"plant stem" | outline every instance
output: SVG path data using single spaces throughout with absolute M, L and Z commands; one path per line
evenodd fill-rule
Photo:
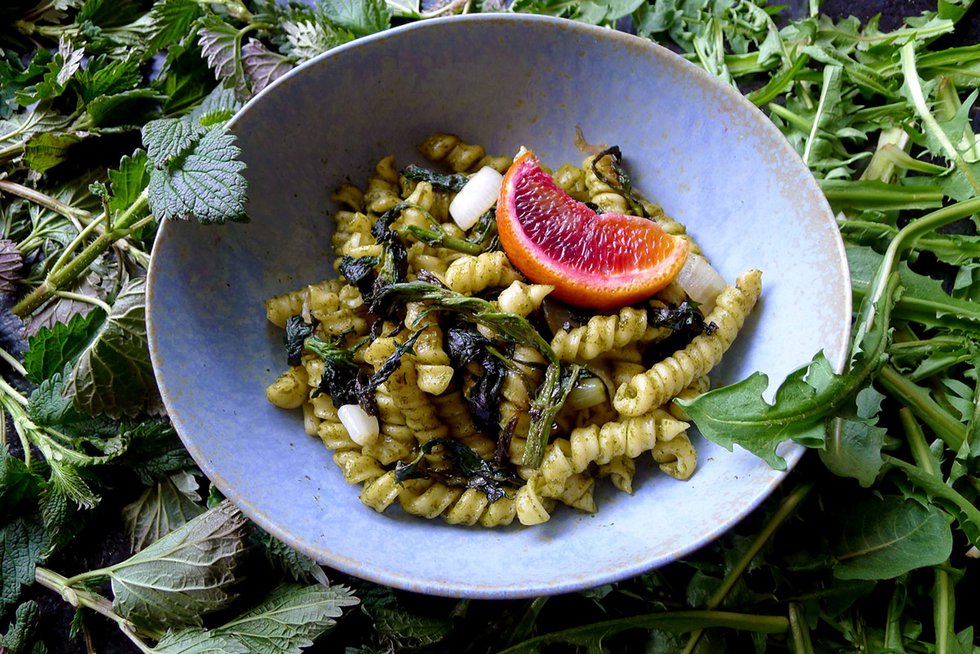
M 142 219 L 137 218 L 148 206 L 148 194 L 145 189 L 137 200 L 117 219 L 113 225 L 93 241 L 69 262 L 48 274 L 44 281 L 12 308 L 12 312 L 20 318 L 28 315 L 44 304 L 59 290 L 73 281 L 88 268 L 95 259 L 110 248 L 113 243 L 152 221 L 152 217 L 148 216 Z
M 91 212 L 73 207 L 34 189 L 9 180 L 0 179 L 0 190 L 25 199 L 70 219 L 76 219 L 81 221 L 90 220 L 92 216 Z
M 964 518 L 973 523 L 975 529 L 980 529 L 980 508 L 974 506 L 972 502 L 934 476 L 926 473 L 917 467 L 890 455 L 882 455 L 885 462 L 905 473 L 910 480 L 931 495 L 945 499 L 958 507 L 962 513 Z
M 814 654 L 814 651 L 808 628 L 799 603 L 790 601 L 789 606 L 790 642 L 793 654 Z
M 56 592 L 68 603 L 77 608 L 88 608 L 108 618 L 117 624 L 122 632 L 143 652 L 148 654 L 153 651 L 136 635 L 134 624 L 114 612 L 111 601 L 92 591 L 72 587 L 71 580 L 51 570 L 38 566 L 35 571 L 35 581 L 41 585 Z
M 913 383 L 887 363 L 879 371 L 877 379 L 883 387 L 929 426 L 944 443 L 954 451 L 958 450 L 966 438 L 966 427 L 931 398 L 926 390 Z
M 709 598 L 706 604 L 707 609 L 714 609 L 719 606 L 757 555 L 773 536 L 778 529 L 796 510 L 800 504 L 810 493 L 814 488 L 813 484 L 804 484 L 793 490 L 782 502 L 772 517 L 760 532 L 728 573 L 718 588 Z M 704 630 L 698 629 L 692 632 L 683 654 L 690 654 L 694 649 Z
M 55 291 L 54 296 L 61 298 L 76 301 L 93 305 L 103 310 L 107 316 L 111 313 L 111 306 L 105 302 L 96 297 L 65 291 Z
M 918 467 L 928 474 L 939 477 L 939 471 L 935 464 L 932 454 L 926 442 L 922 428 L 915 419 L 912 411 L 906 405 L 899 410 L 899 418 L 908 439 L 912 455 Z

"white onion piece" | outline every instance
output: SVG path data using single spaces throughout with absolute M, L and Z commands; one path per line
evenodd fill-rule
M 567 397 L 566 402 L 572 408 L 576 410 L 583 410 L 603 403 L 607 401 L 607 396 L 605 384 L 598 377 L 588 377 L 584 378 L 580 378 L 574 387 L 572 388 Z
M 716 298 L 727 285 L 723 277 L 711 265 L 705 258 L 697 254 L 689 253 L 684 265 L 674 281 L 685 291 L 690 298 L 701 305 L 702 310 L 706 315 L 713 309 Z
M 366 446 L 377 440 L 380 429 L 377 417 L 369 415 L 359 406 L 355 404 L 342 405 L 338 410 L 338 416 L 351 439 L 360 446 Z
M 464 231 L 468 230 L 474 226 L 482 215 L 492 207 L 497 200 L 504 176 L 491 167 L 484 167 L 472 175 L 450 204 L 449 209 L 450 214 L 456 224 Z

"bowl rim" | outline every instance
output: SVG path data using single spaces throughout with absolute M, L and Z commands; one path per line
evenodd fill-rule
M 775 490 L 800 461 L 807 448 L 794 442 L 785 442 L 780 451 L 787 465 L 785 470 L 767 477 L 767 483 L 758 485 L 753 500 L 745 503 L 724 526 L 710 530 L 672 551 L 668 561 L 653 556 L 601 575 L 567 577 L 551 585 L 490 587 L 443 579 L 421 580 L 396 571 L 368 568 L 340 553 L 308 546 L 230 485 L 196 443 L 184 438 L 181 418 L 176 414 L 171 418 L 180 440 L 206 476 L 253 521 L 274 537 L 317 561 L 339 571 L 371 582 L 420 593 L 449 597 L 483 599 L 515 599 L 574 592 L 643 574 L 681 558 L 711 543 L 756 510 Z M 622 31 L 550 16 L 506 12 L 457 15 L 423 19 L 362 37 L 333 48 L 291 69 L 247 101 L 225 125 L 232 133 L 251 109 L 280 87 L 312 68 L 353 48 L 361 49 L 414 32 L 442 29 L 444 24 L 540 24 L 605 40 L 617 41 L 632 47 L 647 48 L 672 58 L 702 84 L 707 84 L 730 101 L 749 107 L 754 120 L 772 130 L 777 129 L 763 112 L 734 88 L 721 82 L 706 71 L 655 41 Z M 157 253 L 161 250 L 155 241 L 147 274 L 146 319 L 151 359 L 155 374 L 160 378 L 157 342 L 161 335 L 155 330 L 153 305 Z M 846 303 L 847 326 L 839 336 L 839 354 L 827 358 L 834 371 L 840 373 L 847 362 L 852 307 Z M 843 241 L 838 239 L 834 260 L 840 263 L 845 279 L 849 276 Z M 805 165 L 789 141 L 782 136 L 779 140 L 785 156 L 791 156 Z M 167 240 L 173 229 L 163 220 L 157 234 L 160 244 Z M 160 384 L 160 392 L 168 412 L 174 402 L 165 384 Z M 820 192 L 821 212 L 832 219 L 833 213 L 827 199 Z

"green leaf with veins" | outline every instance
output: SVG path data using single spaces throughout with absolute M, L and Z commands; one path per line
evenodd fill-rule
M 159 106 L 167 100 L 167 96 L 158 93 L 152 89 L 140 88 L 109 95 L 99 96 L 86 105 L 87 121 L 82 120 L 88 130 L 100 134 L 106 134 L 130 131 L 141 125 L 157 111 Z
M 347 587 L 339 586 L 325 587 L 318 584 L 309 586 L 284 585 L 276 589 L 258 605 L 235 619 L 212 630 L 217 634 L 231 636 L 243 644 L 250 654 L 300 654 L 302 649 L 313 644 L 313 640 L 330 628 L 342 614 L 343 607 L 357 605 L 358 600 Z
M 38 384 L 55 374 L 63 371 L 65 365 L 75 360 L 90 342 L 105 314 L 100 310 L 91 312 L 86 315 L 75 314 L 67 322 L 57 322 L 51 327 L 43 327 L 29 339 L 29 346 L 24 356 L 23 364 L 27 371 L 27 377 L 31 382 Z
M 242 65 L 251 82 L 252 92 L 257 94 L 274 81 L 293 68 L 293 64 L 291 60 L 283 55 L 271 51 L 256 39 L 250 39 L 242 48 Z
M 172 165 L 174 161 L 188 154 L 199 140 L 203 131 L 195 122 L 179 119 L 159 119 L 147 123 L 142 130 L 142 139 L 149 159 L 157 168 L 166 168 Z
M 332 48 L 352 40 L 354 35 L 343 30 L 336 29 L 331 25 L 311 20 L 294 21 L 283 22 L 282 28 L 286 36 L 286 53 L 298 62 L 307 61 Z
M 332 24 L 360 36 L 364 36 L 385 30 L 389 27 L 391 14 L 384 0 L 318 0 L 317 9 Z
M 234 580 L 234 571 L 244 547 L 243 532 L 246 520 L 235 506 L 225 501 L 163 537 L 128 559 L 94 573 L 109 576 L 114 597 L 113 608 L 118 614 L 134 622 L 154 629 L 187 626 L 200 626 L 204 615 L 225 608 L 233 598 L 230 587 Z
M 201 26 L 199 41 L 202 53 L 218 80 L 229 82 L 239 96 L 244 99 L 250 95 L 243 68 L 241 47 L 244 31 L 238 29 L 213 15 L 205 16 L 200 22 Z
M 165 49 L 178 42 L 190 32 L 193 24 L 201 14 L 202 8 L 199 2 L 195 0 L 157 0 L 149 12 L 150 19 L 153 26 L 147 44 L 147 53 L 153 54 Z
M 197 503 L 201 499 L 197 492 L 198 483 L 194 475 L 186 471 L 174 473 L 147 490 L 134 502 L 124 507 L 122 512 L 124 524 L 129 537 L 132 551 L 139 551 L 203 513 L 205 508 Z
M 42 552 L 45 545 L 45 536 L 41 525 L 34 518 L 22 517 L 10 521 L 0 527 L 0 611 L 5 611 L 7 607 L 17 601 L 21 593 L 21 587 L 33 583 L 35 567 L 42 560 Z
M 147 153 L 143 150 L 136 150 L 132 155 L 121 158 L 118 168 L 108 170 L 111 193 L 111 197 L 109 201 L 109 209 L 116 215 L 122 214 L 136 203 L 142 193 L 149 183 L 150 171 Z M 135 218 L 141 218 L 148 213 L 148 209 Z
M 856 396 L 857 416 L 839 417 L 829 422 L 825 447 L 819 451 L 820 460 L 837 476 L 856 478 L 863 488 L 871 487 L 881 470 L 883 463 L 881 452 L 887 430 L 874 424 L 884 397 L 870 386 L 861 390 Z
M 23 160 L 34 172 L 42 174 L 69 159 L 70 148 L 83 140 L 80 136 L 70 133 L 44 132 L 31 137 L 26 141 L 23 156 Z
M 6 654 L 43 654 L 46 650 L 32 643 L 36 639 L 40 621 L 40 609 L 35 601 L 30 600 L 17 607 L 14 617 L 14 622 L 9 625 L 8 631 L 4 634 L 0 634 L 0 650 Z
M 240 152 L 233 135 L 218 127 L 207 130 L 179 159 L 161 162 L 151 150 L 149 154 L 156 166 L 151 173 L 148 189 L 150 209 L 157 219 L 186 220 L 193 218 L 202 223 L 218 223 L 247 220 L 245 208 L 247 183 L 242 173 L 246 165 L 238 159 Z
M 162 413 L 162 404 L 150 361 L 145 324 L 145 278 L 133 278 L 120 292 L 113 305 L 111 313 L 99 327 L 93 339 L 81 353 L 73 370 L 66 392 L 73 397 L 76 408 L 90 415 L 104 414 L 113 418 L 119 418 L 125 415 L 133 416 L 142 413 L 153 415 Z
M 242 107 L 242 103 L 235 94 L 234 90 L 224 86 L 217 86 L 188 114 L 189 119 L 196 124 L 206 128 L 218 126 L 226 122 Z
M 842 579 L 890 579 L 915 569 L 943 563 L 949 557 L 952 547 L 952 534 L 947 515 L 937 507 L 894 496 L 863 500 L 842 515 L 840 537 L 833 551 L 837 562 L 834 568 L 834 575 Z
M 191 628 L 178 631 L 168 631 L 155 647 L 147 651 L 156 654 L 213 654 L 217 652 L 224 654 L 251 654 L 245 646 L 230 636 L 216 633 L 200 628 Z

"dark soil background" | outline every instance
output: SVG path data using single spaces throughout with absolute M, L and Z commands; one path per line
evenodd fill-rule
M 69 575 L 106 566 L 128 557 L 131 551 L 126 537 L 121 531 L 121 508 L 136 497 L 119 497 L 108 491 L 90 524 L 75 538 L 75 545 L 70 546 L 47 562 L 46 566 L 63 574 Z M 50 591 L 35 585 L 25 590 L 22 600 L 33 599 L 40 605 L 43 615 L 42 633 L 51 654 L 86 654 L 86 645 L 81 634 L 70 640 L 69 635 L 75 612 L 71 606 Z M 903 17 L 919 15 L 923 11 L 936 9 L 936 0 L 824 0 L 820 11 L 832 17 L 858 16 L 863 22 L 880 14 L 879 25 L 883 32 L 901 26 Z M 132 654 L 138 651 L 109 620 L 86 611 L 84 622 L 94 650 L 102 654 Z M 980 3 L 977 3 L 961 22 L 956 33 L 940 42 L 938 46 L 971 45 L 980 42 Z M 808 5 L 807 0 L 798 0 L 785 4 L 803 9 Z

